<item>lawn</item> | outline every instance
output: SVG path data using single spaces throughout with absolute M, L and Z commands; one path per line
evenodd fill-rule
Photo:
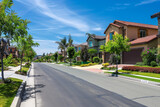
M 132 75 L 128 74 L 119 73 L 119 75 L 130 77 L 140 79 L 151 81 L 156 82 L 160 82 L 160 80 L 156 79 L 149 78 L 137 76 Z M 113 73 L 111 72 L 103 72 L 106 73 Z
M 27 73 L 29 69 L 28 67 L 22 67 L 21 73 L 20 70 L 16 71 L 17 74 L 26 75 L 27 75 Z
M 131 71 L 123 70 L 119 70 L 119 72 L 125 73 L 138 75 L 147 76 L 153 77 L 160 78 L 160 74 L 153 73 L 141 72 Z
M 18 89 L 20 86 L 22 82 L 22 80 L 11 78 L 9 78 L 13 81 L 10 83 L 5 83 L 7 84 L 2 83 L 1 79 L 0 82 L 0 107 L 10 107 L 11 104 L 16 94 Z

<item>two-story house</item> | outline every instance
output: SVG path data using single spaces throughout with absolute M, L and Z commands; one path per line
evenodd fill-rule
M 88 49 L 95 49 L 99 52 L 97 54 L 101 59 L 102 57 L 102 52 L 99 51 L 101 50 L 99 50 L 101 45 L 105 45 L 106 41 L 106 37 L 105 36 L 101 36 L 91 35 L 93 36 L 88 36 L 87 42 L 88 46 Z
M 82 51 L 80 50 L 86 46 L 88 47 L 87 42 L 80 44 L 74 44 L 75 50 L 77 52 Z M 80 56 L 79 56 L 75 59 L 78 61 L 80 61 Z
M 19 53 L 18 49 L 14 46 L 9 46 L 9 53 L 12 54 L 13 58 L 18 58 L 19 57 Z
M 154 14 L 150 17 L 153 18 L 157 17 L 158 21 L 158 36 L 157 34 L 158 40 L 158 54 L 160 54 L 160 49 L 159 51 L 160 47 L 160 12 Z
M 156 48 L 158 44 L 158 40 L 156 34 L 157 36 L 158 30 L 158 26 L 145 24 L 131 22 L 116 20 L 112 23 L 111 22 L 107 28 L 104 33 L 106 36 L 106 42 L 110 40 L 112 40 L 114 34 L 119 33 L 117 34 L 122 34 L 123 37 L 125 37 L 125 36 L 129 38 L 131 45 L 131 50 L 128 52 L 123 52 L 121 58 L 121 63 L 124 64 L 135 64 L 137 62 L 142 62 L 141 54 L 144 49 L 151 48 L 155 47 Z M 109 58 L 109 53 L 105 53 L 107 54 L 104 54 L 104 62 L 108 62 Z

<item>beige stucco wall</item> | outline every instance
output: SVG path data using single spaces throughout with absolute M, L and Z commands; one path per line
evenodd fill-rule
M 158 44 L 158 39 L 154 39 L 156 40 L 153 40 L 149 42 L 147 47 L 150 48 L 157 48 Z
M 115 32 L 120 34 L 120 29 L 118 27 L 111 25 L 110 26 L 106 32 L 106 44 L 109 40 L 109 33 L 111 32 Z
M 139 48 L 144 47 L 144 49 L 147 49 L 148 48 L 147 44 L 141 44 L 139 45 L 131 46 L 131 49 L 135 48 Z
M 156 29 L 149 29 L 137 27 L 129 26 L 127 28 L 127 37 L 131 40 L 136 39 L 140 36 L 139 31 L 139 29 L 146 29 L 147 32 L 146 33 L 147 36 L 152 35 L 157 35 L 158 34 L 158 30 Z

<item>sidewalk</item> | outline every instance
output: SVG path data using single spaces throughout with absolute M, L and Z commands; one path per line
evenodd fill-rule
M 35 107 L 36 101 L 36 97 L 35 93 L 36 95 L 35 90 L 34 75 L 34 64 L 33 64 L 31 69 L 30 74 L 26 82 L 27 83 L 26 86 L 24 95 L 22 100 L 21 105 L 20 107 Z
M 9 70 L 4 71 L 4 77 L 6 78 L 10 77 L 19 79 L 24 80 L 25 80 L 25 77 L 27 77 L 22 75 L 16 74 L 14 73 L 20 69 L 20 66 L 15 67 L 9 66 Z M 0 74 L 0 80 L 2 78 L 1 75 L 1 71 Z

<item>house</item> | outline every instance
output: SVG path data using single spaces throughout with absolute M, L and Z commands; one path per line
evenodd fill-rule
M 82 51 L 80 50 L 86 46 L 88 47 L 87 42 L 80 44 L 74 44 L 75 50 L 77 52 Z M 75 59 L 78 61 L 80 61 L 80 56 L 79 56 Z
M 1 58 L 1 54 L 3 54 L 3 58 L 7 58 L 9 56 L 8 45 L 8 44 L 7 40 L 6 40 L 2 38 L 0 40 L 0 53 L 1 51 L 0 56 Z M 3 52 L 4 53 L 2 53 L 2 52 Z
M 96 49 L 98 51 L 97 54 L 99 57 L 100 58 L 102 58 L 102 52 L 99 51 L 101 50 L 99 50 L 101 45 L 105 45 L 106 41 L 106 37 L 105 36 L 101 36 L 91 35 L 93 36 L 88 36 L 87 42 L 88 46 L 88 49 Z
M 107 41 L 112 40 L 114 34 L 119 33 L 117 34 L 122 34 L 123 37 L 125 37 L 125 36 L 129 38 L 131 45 L 131 50 L 128 52 L 123 52 L 121 56 L 121 63 L 124 64 L 135 64 L 137 62 L 142 62 L 141 54 L 144 49 L 156 47 L 155 48 L 158 46 L 158 40 L 156 34 L 157 36 L 158 30 L 158 26 L 153 25 L 145 24 L 131 22 L 116 20 L 114 22 L 109 24 L 109 25 L 105 31 L 104 33 L 106 36 L 106 42 L 109 42 Z M 104 56 L 104 62 L 108 62 L 110 54 L 109 53 L 105 53 Z
M 157 13 L 151 16 L 151 18 L 153 18 L 157 17 L 158 21 L 158 36 L 157 34 L 158 40 L 158 48 L 160 48 L 160 12 L 158 13 Z M 158 50 L 158 54 L 160 54 L 160 50 Z
M 18 49 L 14 46 L 9 46 L 9 48 L 8 49 L 10 54 L 12 54 L 13 58 L 18 58 L 19 57 L 19 53 Z

